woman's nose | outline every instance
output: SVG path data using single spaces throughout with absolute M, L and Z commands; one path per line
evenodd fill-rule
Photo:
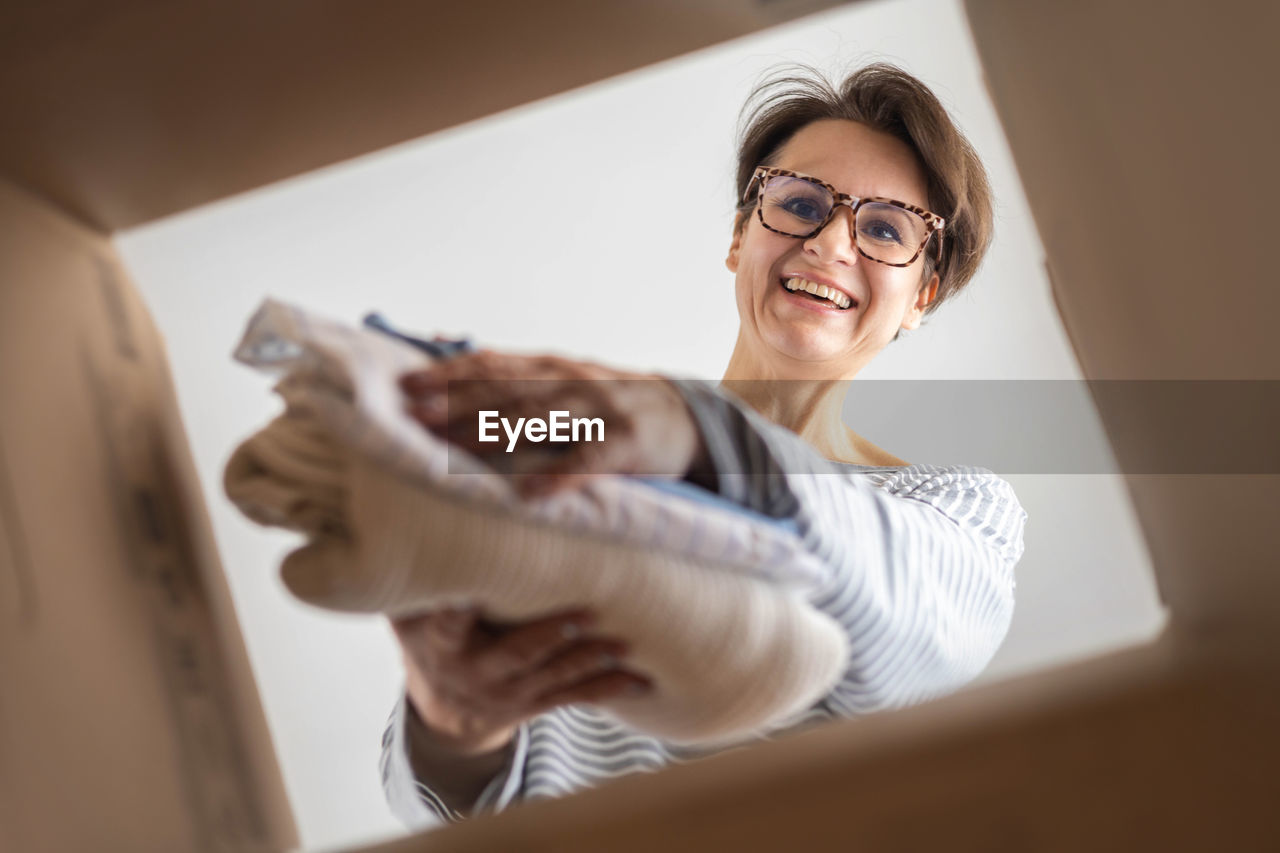
M 857 263 L 857 253 L 853 228 L 854 224 L 853 212 L 843 205 L 835 211 L 828 223 L 814 235 L 805 239 L 804 246 L 805 250 L 816 254 L 820 260 L 830 263 L 843 263 L 849 265 Z

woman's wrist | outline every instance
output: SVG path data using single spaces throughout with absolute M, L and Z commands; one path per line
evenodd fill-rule
M 718 480 L 710 454 L 699 432 L 694 456 L 683 479 L 710 491 L 715 492 L 718 487 Z
M 407 720 L 408 732 L 416 753 L 441 757 L 455 757 L 461 759 L 480 759 L 505 751 L 514 740 L 516 726 L 498 730 L 475 737 L 459 737 L 434 726 L 425 720 L 410 700 Z
M 505 732 L 505 741 L 498 738 L 496 746 L 478 752 L 475 745 L 462 748 L 424 722 L 410 701 L 406 701 L 405 734 L 409 764 L 417 781 L 425 785 L 454 811 L 464 814 L 470 813 L 483 792 L 511 764 L 515 741 L 515 729 Z
M 429 686 L 410 672 L 406 691 L 409 721 L 417 746 L 421 746 L 424 753 L 470 758 L 501 751 L 512 741 L 516 729 L 515 725 L 495 728 L 475 726 L 474 721 L 459 719 L 435 701 Z
M 712 492 L 718 492 L 719 482 L 716 464 L 704 435 L 702 419 L 699 410 L 699 405 L 706 405 L 696 397 L 700 391 L 691 380 L 668 379 L 669 383 L 680 399 L 688 415 L 694 437 L 694 449 L 688 466 L 681 479 Z

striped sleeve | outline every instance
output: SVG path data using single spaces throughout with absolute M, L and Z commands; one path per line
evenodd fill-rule
M 918 465 L 856 472 L 820 457 L 804 440 L 702 382 L 677 382 L 704 436 L 720 494 L 757 512 L 793 519 L 807 549 L 821 559 L 829 574 L 824 588 L 813 597 L 814 604 L 843 625 L 852 644 L 850 666 L 827 702 L 834 714 L 853 715 L 912 704 L 954 690 L 977 675 L 991 659 L 1007 632 L 1014 606 L 1014 567 L 1023 550 L 1022 534 L 1026 516 L 1008 483 L 983 468 Z

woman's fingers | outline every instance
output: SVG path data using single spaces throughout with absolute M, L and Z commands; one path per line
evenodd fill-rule
M 615 441 L 611 444 L 580 444 L 535 472 L 520 476 L 517 481 L 517 488 L 523 498 L 541 497 L 574 487 L 593 474 L 610 473 L 628 473 L 628 467 L 625 463 L 626 446 L 620 441 Z
M 407 641 L 414 646 L 425 644 L 446 653 L 457 654 L 464 650 L 478 619 L 478 611 L 474 608 L 450 608 L 391 621 L 393 629 L 403 644 Z
M 504 684 L 538 667 L 579 642 L 591 624 L 591 616 L 582 610 L 556 615 L 520 625 L 493 638 L 483 645 L 471 651 L 463 662 L 482 683 L 493 685 Z
M 625 670 L 614 669 L 597 674 L 547 693 L 535 701 L 530 709 L 533 714 L 542 713 L 560 706 L 574 704 L 597 704 L 613 698 L 628 696 L 637 697 L 652 693 L 652 684 L 642 676 Z
M 602 702 L 619 695 L 642 694 L 650 686 L 646 678 L 625 669 L 628 646 L 619 640 L 589 635 L 593 617 L 580 609 L 513 626 L 495 626 L 474 609 L 455 609 L 395 620 L 392 625 L 405 653 L 407 692 L 420 718 L 428 727 L 456 743 L 461 749 L 488 748 L 506 741 L 514 725 L 560 705 L 579 702 Z
M 571 388 L 565 388 L 565 382 L 551 379 L 521 380 L 476 379 L 465 381 L 451 381 L 447 388 L 432 393 L 408 397 L 406 409 L 423 426 L 452 438 L 468 438 L 474 442 L 478 434 L 477 414 L 482 411 L 494 411 L 512 423 L 521 417 L 546 416 L 552 401 L 559 401 L 556 408 L 565 408 L 564 403 L 575 396 Z
M 491 350 L 480 350 L 435 363 L 426 369 L 410 372 L 400 377 L 400 389 L 411 398 L 445 391 L 451 381 L 480 379 L 494 381 L 507 380 L 558 379 L 589 379 L 608 372 L 589 364 L 549 355 L 531 356 L 499 353 Z
M 600 418 L 604 423 L 607 415 L 600 403 L 583 394 L 576 386 L 581 383 L 566 383 L 541 380 L 519 383 L 508 393 L 487 393 L 483 396 L 451 391 L 447 405 L 448 414 L 428 421 L 411 408 L 411 413 L 425 426 L 455 445 L 479 453 L 505 452 L 511 445 L 511 429 L 520 436 L 524 427 L 538 419 L 545 425 L 543 438 L 549 438 L 553 429 L 561 436 L 571 433 L 569 417 L 584 419 Z M 558 411 L 559 425 L 552 421 L 552 411 Z M 488 441 L 482 441 L 482 425 Z M 526 441 L 521 437 L 518 442 L 522 447 Z
M 612 395 L 592 402 L 598 410 L 604 412 L 608 430 L 608 441 L 597 443 L 578 443 L 562 455 L 547 462 L 538 470 L 522 477 L 517 486 L 525 498 L 542 496 L 577 486 L 591 474 L 630 474 L 648 476 L 682 477 L 687 473 L 702 448 L 700 436 L 682 397 L 669 382 L 651 379 L 638 379 L 607 384 Z
M 429 630 L 433 640 L 441 650 L 452 653 L 462 653 L 467 647 L 478 618 L 478 613 L 474 608 L 466 610 L 446 610 L 429 623 Z
M 495 455 L 513 452 L 520 458 L 494 467 L 526 477 L 516 484 L 527 498 L 578 486 L 589 474 L 624 474 L 683 477 L 704 450 L 699 432 L 680 392 L 669 381 L 550 356 L 515 356 L 486 351 L 459 357 L 401 378 L 410 413 L 425 427 L 454 445 L 491 461 Z M 587 424 L 584 439 L 548 434 L 567 425 Z M 594 438 L 597 423 L 603 425 L 600 438 Z M 481 413 L 490 413 L 484 422 L 482 439 Z
M 405 374 L 398 379 L 401 390 L 407 396 L 410 413 L 430 428 L 460 417 L 471 418 L 477 409 L 494 409 L 505 403 L 509 407 L 521 401 L 552 399 L 564 395 L 559 387 L 564 383 L 612 377 L 616 373 L 594 365 L 553 356 L 521 356 L 483 350 L 437 363 L 426 369 Z M 447 395 L 447 406 L 441 402 Z
M 579 642 L 511 682 L 508 688 L 512 697 L 523 705 L 530 706 L 541 701 L 546 697 L 569 688 L 589 678 L 616 671 L 620 668 L 627 651 L 625 644 L 611 640 Z

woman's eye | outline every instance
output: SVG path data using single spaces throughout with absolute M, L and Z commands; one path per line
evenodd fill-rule
M 825 212 L 819 204 L 811 199 L 800 197 L 794 197 L 781 202 L 780 207 L 786 212 L 802 220 L 813 222 L 817 222 L 825 216 Z
M 862 224 L 859 230 L 868 237 L 878 242 L 901 244 L 903 240 L 898 230 L 892 225 L 882 220 Z

